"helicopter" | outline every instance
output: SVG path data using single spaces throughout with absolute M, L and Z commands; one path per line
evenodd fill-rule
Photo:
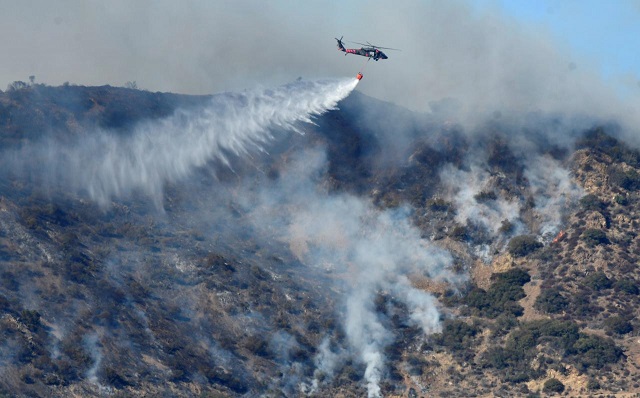
M 374 45 L 368 42 L 366 43 L 352 42 L 359 45 L 366 46 L 359 49 L 351 49 L 345 48 L 342 42 L 343 37 L 339 38 L 341 39 L 335 38 L 337 42 L 338 49 L 346 54 L 353 54 L 362 56 L 367 57 L 376 61 L 380 59 L 388 59 L 388 56 L 383 52 L 379 49 L 393 50 L 397 51 L 401 51 L 401 50 Z

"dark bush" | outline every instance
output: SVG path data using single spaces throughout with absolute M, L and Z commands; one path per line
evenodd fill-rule
M 599 369 L 610 363 L 615 363 L 623 357 L 623 352 L 620 348 L 616 346 L 612 339 L 607 339 L 594 335 L 582 335 L 572 348 L 575 353 L 575 361 L 585 369 L 592 367 Z
M 9 312 L 10 304 L 10 302 L 2 295 L 0 295 L 0 312 Z
M 635 280 L 622 279 L 615 282 L 614 285 L 615 290 L 621 292 L 632 295 L 639 295 L 640 291 Z
M 551 320 L 541 320 L 522 324 L 520 329 L 511 333 L 507 338 L 506 347 L 517 351 L 524 352 L 535 347 L 543 337 L 547 341 L 552 342 L 556 348 L 567 352 L 573 349 L 573 345 L 579 338 L 579 330 L 577 324 L 571 321 Z
M 25 82 L 21 81 L 13 81 L 15 82 L 9 84 L 7 87 L 7 91 L 10 92 L 21 90 L 28 88 L 29 86 L 30 85 Z
M 451 207 L 451 203 L 444 200 L 445 199 L 438 198 L 434 198 L 436 199 L 429 199 L 426 204 L 429 209 L 433 211 L 441 212 L 445 212 L 449 210 Z
M 576 147 L 579 149 L 588 148 L 596 150 L 607 150 L 615 147 L 619 145 L 618 140 L 605 132 L 603 127 L 597 127 L 592 129 L 585 132 L 582 138 L 579 139 L 576 143 Z
M 563 392 L 565 388 L 564 384 L 557 379 L 553 378 L 546 380 L 543 388 L 543 392 L 548 393 L 561 393 Z
M 507 219 L 506 219 L 501 222 L 501 225 L 498 231 L 504 234 L 510 234 L 515 228 L 514 224 L 512 223 Z
M 595 272 L 585 277 L 585 285 L 589 287 L 594 290 L 598 291 L 611 288 L 613 286 L 613 282 L 608 278 L 604 272 L 600 271 L 599 272 Z
M 125 387 L 130 384 L 124 376 L 120 374 L 119 370 L 115 368 L 111 367 L 106 367 L 104 371 L 104 380 L 107 384 L 116 388 L 117 389 L 121 389 Z
M 530 276 L 528 272 L 522 269 L 518 268 L 513 268 L 507 271 L 499 273 L 496 273 L 491 276 L 491 280 L 498 284 L 505 283 L 509 285 L 513 285 L 522 286 L 527 283 L 531 280 Z
M 606 203 L 602 201 L 594 194 L 588 194 L 580 199 L 580 204 L 584 210 L 597 211 L 601 212 L 607 207 Z
M 589 247 L 593 247 L 599 245 L 605 245 L 610 243 L 607 237 L 605 232 L 599 229 L 587 229 L 582 233 L 581 238 Z
M 494 336 L 502 336 L 508 334 L 512 329 L 518 325 L 518 322 L 516 318 L 513 314 L 502 314 L 496 318 L 492 329 Z
M 474 313 L 479 316 L 483 316 L 491 318 L 495 318 L 502 314 L 510 314 L 516 316 L 522 315 L 524 309 L 516 302 L 526 296 L 522 287 L 526 283 L 530 281 L 530 276 L 526 271 L 515 268 L 505 272 L 492 275 L 493 282 L 490 288 L 486 291 L 480 288 L 476 288 L 470 291 L 464 299 L 464 303 L 475 310 Z
M 495 347 L 487 350 L 483 356 L 483 361 L 486 366 L 492 367 L 496 369 L 503 369 L 509 366 L 509 364 L 514 358 L 513 353 L 501 347 Z
M 245 348 L 255 355 L 266 357 L 271 357 L 271 353 L 269 349 L 268 344 L 263 338 L 257 335 L 247 337 L 244 343 Z
M 614 201 L 618 204 L 624 206 L 628 205 L 629 203 L 628 197 L 623 195 L 617 195 L 614 197 Z
M 11 272 L 5 271 L 0 275 L 0 279 L 1 285 L 3 285 L 6 289 L 11 291 L 16 292 L 19 290 L 20 286 L 19 282 L 16 279 L 15 275 Z
M 207 378 L 211 383 L 217 384 L 225 386 L 229 388 L 236 393 L 240 394 L 244 394 L 248 391 L 248 387 L 246 385 L 247 380 L 243 380 L 242 375 L 234 375 L 233 373 L 226 370 L 221 367 L 215 367 L 213 368 L 203 368 L 202 372 Z
M 632 169 L 625 171 L 618 167 L 611 167 L 608 172 L 609 176 L 609 181 L 612 185 L 620 187 L 629 191 L 634 191 L 640 189 L 640 174 L 636 170 Z
M 521 170 L 522 166 L 521 166 L 518 158 L 514 154 L 509 146 L 507 141 L 500 137 L 496 136 L 487 141 L 487 150 L 488 156 L 487 163 L 493 168 L 499 169 L 509 174 L 516 173 Z
M 607 134 L 601 126 L 585 133 L 584 137 L 576 142 L 576 146 L 578 149 L 587 148 L 609 155 L 613 161 L 620 162 L 625 162 L 634 167 L 638 167 L 640 164 L 640 152 L 629 148 L 623 143 L 619 141 L 615 138 Z
M 260 280 L 265 280 L 269 279 L 270 275 L 269 273 L 261 268 L 257 265 L 252 265 L 250 268 L 251 274 L 255 277 Z
M 521 235 L 515 237 L 510 241 L 508 245 L 508 252 L 516 257 L 522 257 L 527 255 L 537 250 L 544 246 L 532 235 Z
M 363 375 L 350 364 L 348 364 L 348 365 L 342 368 L 341 374 L 341 378 L 345 378 L 350 381 L 355 382 L 361 380 L 361 379 Z
M 469 234 L 466 227 L 460 225 L 456 225 L 453 229 L 449 235 L 451 238 L 457 241 L 465 241 L 469 239 Z
M 633 331 L 633 327 L 628 318 L 619 316 L 608 317 L 604 322 L 604 327 L 607 332 L 615 333 L 621 335 L 629 333 Z
M 457 351 L 469 348 L 472 344 L 479 330 L 475 325 L 470 325 L 463 321 L 459 320 L 445 320 L 442 333 L 434 334 L 434 342 L 446 347 L 454 351 Z
M 39 331 L 42 326 L 40 319 L 41 316 L 39 312 L 35 310 L 23 310 L 20 314 L 20 319 L 30 331 L 35 332 Z
M 232 262 L 221 255 L 213 253 L 210 253 L 204 260 L 206 266 L 212 270 L 213 272 L 220 273 L 225 276 L 230 276 L 237 271 L 231 263 Z
M 535 370 L 530 367 L 531 362 L 538 354 L 537 345 L 544 343 L 556 350 L 560 350 L 561 355 L 565 355 L 573 350 L 573 346 L 579 340 L 579 330 L 577 324 L 571 321 L 549 320 L 541 320 L 521 324 L 519 329 L 514 330 L 508 335 L 504 347 L 497 346 L 489 349 L 482 357 L 482 361 L 485 366 L 501 369 L 503 381 L 516 382 L 523 382 L 533 378 L 537 378 L 543 375 L 544 369 Z
M 480 192 L 474 196 L 474 199 L 479 203 L 484 203 L 490 201 L 495 200 L 498 198 L 495 192 L 491 191 L 482 191 Z
M 543 290 L 537 298 L 534 305 L 536 309 L 548 313 L 552 314 L 556 314 L 565 311 L 570 301 L 560 294 L 560 292 L 554 289 L 555 290 Z
M 589 379 L 586 386 L 588 390 L 592 391 L 597 390 L 601 388 L 600 382 L 596 379 Z

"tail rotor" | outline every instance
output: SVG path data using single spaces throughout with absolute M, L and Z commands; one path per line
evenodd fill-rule
M 346 50 L 342 42 L 343 37 L 342 35 L 340 39 L 336 38 L 337 42 L 338 49 L 341 51 L 345 51 L 346 53 Z

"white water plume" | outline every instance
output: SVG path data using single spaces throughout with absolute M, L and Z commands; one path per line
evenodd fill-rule
M 90 197 L 102 206 L 107 206 L 113 199 L 128 195 L 139 190 L 152 197 L 158 207 L 162 207 L 162 191 L 164 184 L 184 178 L 195 169 L 213 161 L 218 161 L 228 164 L 230 155 L 242 155 L 254 150 L 263 150 L 263 145 L 273 138 L 274 129 L 295 129 L 298 122 L 312 123 L 312 118 L 336 107 L 339 101 L 347 97 L 359 82 L 355 79 L 338 80 L 298 81 L 272 89 L 260 89 L 239 93 L 226 93 L 213 96 L 210 105 L 196 111 L 180 110 L 166 119 L 138 124 L 130 135 L 117 135 L 113 132 L 101 131 L 85 135 L 72 145 L 55 142 L 40 143 L 25 147 L 15 158 L 16 167 L 31 171 L 42 166 L 48 184 L 61 184 L 79 192 L 86 191 Z

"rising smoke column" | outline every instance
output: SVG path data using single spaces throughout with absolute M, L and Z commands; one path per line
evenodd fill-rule
M 297 122 L 311 123 L 313 117 L 336 107 L 338 102 L 348 96 L 358 83 L 356 79 L 298 81 L 276 88 L 215 95 L 209 105 L 198 111 L 179 110 L 171 117 L 158 121 L 143 123 L 135 127 L 132 134 L 124 136 L 107 131 L 96 131 L 71 144 L 48 142 L 31 145 L 8 157 L 12 159 L 11 167 L 20 171 L 42 174 L 50 185 L 68 187 L 77 192 L 85 192 L 102 206 L 107 206 L 112 199 L 130 195 L 133 191 L 142 191 L 153 199 L 158 207 L 162 207 L 162 191 L 164 184 L 184 178 L 195 169 L 213 161 L 229 164 L 229 156 L 243 155 L 253 150 L 262 150 L 265 143 L 272 139 L 275 129 L 294 129 Z
M 276 182 L 270 182 L 258 188 L 247 187 L 236 194 L 253 227 L 256 236 L 269 240 L 277 239 L 287 245 L 302 265 L 327 272 L 327 276 L 334 276 L 333 285 L 325 287 L 327 291 L 341 291 L 340 307 L 336 309 L 346 336 L 346 355 L 365 366 L 364 376 L 369 397 L 381 397 L 380 383 L 386 372 L 385 348 L 393 343 L 395 336 L 388 326 L 386 316 L 378 312 L 375 305 L 376 296 L 382 292 L 388 294 L 407 308 L 407 322 L 429 334 L 439 330 L 440 322 L 436 299 L 428 293 L 413 286 L 409 277 L 415 275 L 442 280 L 457 281 L 462 278 L 451 274 L 448 267 L 452 260 L 450 255 L 421 238 L 421 232 L 411 223 L 410 208 L 380 210 L 368 199 L 345 193 L 329 193 L 323 183 L 327 166 L 326 154 L 323 150 L 317 148 L 294 154 Z M 342 367 L 338 362 L 344 362 L 345 355 L 332 353 L 326 341 L 320 347 L 316 364 L 321 371 L 330 377 L 333 371 Z M 319 385 L 316 379 L 311 385 Z
M 451 165 L 446 165 L 440 172 L 440 177 L 445 189 L 445 195 L 455 204 L 456 210 L 455 220 L 462 225 L 475 224 L 485 227 L 493 236 L 497 234 L 503 220 L 515 222 L 519 216 L 520 204 L 514 200 L 507 200 L 500 197 L 490 203 L 479 203 L 476 196 L 485 190 L 491 190 L 489 174 L 482 165 L 472 165 L 468 171 L 458 169 Z
M 526 160 L 526 168 L 524 173 L 529 183 L 530 189 L 535 199 L 535 208 L 539 221 L 538 233 L 547 241 L 551 240 L 561 229 L 563 211 L 567 208 L 576 204 L 584 194 L 584 190 L 572 180 L 570 171 L 564 167 L 560 162 L 548 156 L 535 156 Z

